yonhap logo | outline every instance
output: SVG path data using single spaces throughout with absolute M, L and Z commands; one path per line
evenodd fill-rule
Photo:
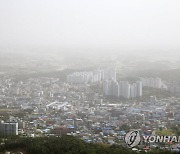
M 141 141 L 142 139 L 142 143 L 180 143 L 180 136 L 151 136 L 153 135 L 149 136 L 140 136 L 140 132 L 136 130 L 134 131 L 128 132 L 125 137 L 125 141 L 127 145 L 131 148 L 132 148 L 138 145 Z
M 131 147 L 131 148 L 136 146 L 140 143 L 141 139 L 139 131 L 130 131 L 132 132 L 128 132 L 125 137 L 125 141 L 128 146 Z

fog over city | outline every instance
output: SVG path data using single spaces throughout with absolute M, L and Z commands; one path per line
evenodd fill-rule
M 70 154 L 115 154 L 119 153 L 126 154 L 147 153 L 156 154 L 176 152 L 180 153 L 180 29 L 180 0 L 174 0 L 49 0 L 0 0 L 0 154 Z

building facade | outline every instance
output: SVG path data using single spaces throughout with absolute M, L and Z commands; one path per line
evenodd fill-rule
M 0 124 L 0 135 L 3 136 L 7 136 L 18 135 L 18 123 L 14 122 L 7 122 L 1 121 Z

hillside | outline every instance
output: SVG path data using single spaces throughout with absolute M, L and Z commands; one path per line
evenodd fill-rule
M 83 142 L 83 141 L 77 138 L 70 136 L 64 136 L 60 138 L 58 137 L 52 137 L 32 138 L 19 138 L 9 139 L 5 141 L 5 144 L 1 144 L 4 142 L 1 138 L 0 153 L 0 154 L 4 154 L 6 150 L 15 153 L 21 152 L 24 154 L 131 154 L 136 153 L 129 149 L 121 146 L 113 145 L 112 146 L 105 144 L 91 143 L 91 144 Z M 157 153 L 162 154 L 167 154 L 171 152 L 155 150 L 148 153 L 153 154 Z

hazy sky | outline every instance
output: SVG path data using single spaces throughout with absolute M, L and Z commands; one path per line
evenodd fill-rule
M 172 50 L 177 51 L 180 47 L 180 0 L 0 0 L 0 46 L 9 46 L 7 47 L 16 46 L 52 46 L 62 48 L 96 48 L 102 50 L 124 50 L 122 49 L 130 50 L 134 49 L 138 50 L 147 49 L 153 49 Z

